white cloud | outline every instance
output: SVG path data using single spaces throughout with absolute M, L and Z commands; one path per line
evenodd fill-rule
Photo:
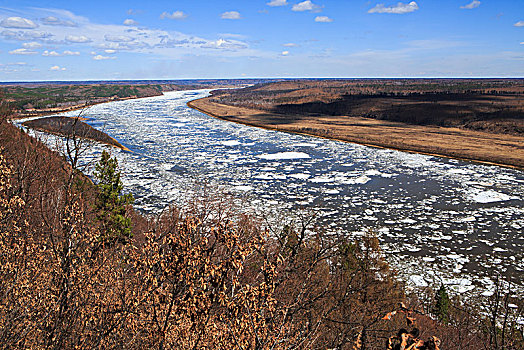
M 8 52 L 10 53 L 8 54 L 17 55 L 33 55 L 38 54 L 38 52 L 30 50 L 26 48 L 18 48 L 20 49 L 16 49 Z
M 78 24 L 72 21 L 68 20 L 62 20 L 54 16 L 47 16 L 41 20 L 43 24 L 47 25 L 56 26 L 61 26 L 76 27 L 79 25 Z
M 333 22 L 333 19 L 330 18 L 326 16 L 318 16 L 315 18 L 315 22 L 328 23 Z
M 138 22 L 132 19 L 128 19 L 124 20 L 123 24 L 127 26 L 135 26 L 139 24 Z
M 112 54 L 116 53 L 116 50 L 112 49 L 107 49 L 103 51 L 108 54 Z
M 289 51 L 283 51 L 281 54 L 282 56 L 286 56 L 289 55 Z
M 65 50 L 62 54 L 56 51 L 51 51 L 45 50 L 42 55 L 43 56 L 50 57 L 69 56 L 76 56 L 80 55 L 80 52 L 76 51 Z
M 105 40 L 111 42 L 130 42 L 134 40 L 133 38 L 127 36 L 121 35 L 105 35 Z
M 97 55 L 92 57 L 94 58 L 92 59 L 97 60 L 103 60 L 116 59 L 116 57 L 105 56 L 99 55 Z
M 171 13 L 171 14 L 167 12 L 163 12 L 160 16 L 161 19 L 165 19 L 166 18 L 176 20 L 180 20 L 185 19 L 188 15 L 186 14 L 182 11 L 175 11 Z
M 400 2 L 396 4 L 398 5 L 387 7 L 383 4 L 378 4 L 373 8 L 368 11 L 368 13 L 382 13 L 403 14 L 413 12 L 419 9 L 418 4 L 414 1 L 411 2 L 407 4 Z
M 40 40 L 49 39 L 54 35 L 48 32 L 34 31 L 19 31 L 5 30 L 0 33 L 1 37 L 2 36 L 7 40 L 27 41 L 34 40 Z
M 37 42 L 26 42 L 28 43 L 23 43 L 22 46 L 27 49 L 37 49 L 42 47 L 42 44 L 41 44 Z
M 4 64 L 0 63 L 0 72 L 7 73 L 13 73 L 20 72 L 24 71 L 24 68 L 28 67 L 27 63 L 25 62 L 15 62 L 13 63 L 6 63 Z
M 80 52 L 76 51 L 65 50 L 64 52 L 63 50 L 63 55 L 66 56 L 76 56 L 80 55 Z
M 229 12 L 224 12 L 221 16 L 222 19 L 230 19 L 234 20 L 241 19 L 241 16 L 239 12 L 235 11 L 227 11 Z
M 520 21 L 518 22 L 517 22 L 513 25 L 516 27 L 524 27 L 524 21 Z
M 288 47 L 298 47 L 299 45 L 295 43 L 286 43 L 281 46 Z
M 42 18 L 52 16 L 77 23 L 78 27 L 71 31 L 59 26 L 41 26 L 46 29 L 41 31 L 28 29 L 14 30 L 0 28 L 0 41 L 19 41 L 23 43 L 34 42 L 41 45 L 51 51 L 50 47 L 63 56 L 62 50 L 68 50 L 77 51 L 72 45 L 83 45 L 87 47 L 86 53 L 92 51 L 97 52 L 91 56 L 99 55 L 110 56 L 105 50 L 123 51 L 158 55 L 172 59 L 193 55 L 208 54 L 219 49 L 224 57 L 254 56 L 264 54 L 257 50 L 251 49 L 246 37 L 226 34 L 216 34 L 212 37 L 201 37 L 172 30 L 152 29 L 144 26 L 138 27 L 131 27 L 121 24 L 102 24 L 93 22 L 88 18 L 76 15 L 66 10 L 46 9 L 32 9 L 36 14 L 29 12 L 22 16 L 29 18 L 36 15 Z M 264 53 L 269 57 L 272 53 Z M 23 46 L 27 49 L 31 48 Z
M 61 56 L 58 52 L 54 51 L 51 51 L 45 50 L 42 55 L 45 56 L 52 56 L 54 57 Z
M 476 8 L 480 6 L 481 2 L 477 0 L 473 0 L 472 2 L 466 5 L 459 7 L 462 9 L 472 9 Z
M 81 35 L 79 36 L 67 35 L 65 39 L 66 41 L 76 43 L 88 43 L 92 41 L 91 39 L 85 36 Z
M 272 0 L 266 4 L 269 6 L 275 7 L 278 6 L 286 6 L 288 4 L 287 1 L 288 0 Z
M 216 41 L 211 42 L 204 44 L 203 48 L 216 49 L 217 49 L 229 51 L 233 51 L 247 48 L 247 44 L 244 43 L 239 41 L 234 40 L 224 39 L 221 38 Z
M 320 12 L 322 8 L 322 6 L 317 5 L 308 0 L 295 4 L 294 4 L 292 8 L 293 11 L 301 12 L 305 11 Z
M 38 25 L 32 21 L 28 19 L 20 17 L 9 17 L 4 19 L 0 22 L 0 26 L 3 27 L 7 28 L 28 29 L 33 29 L 38 27 Z
M 58 66 L 59 65 L 56 65 L 49 68 L 51 69 L 49 70 L 54 71 L 65 71 L 66 69 L 66 68 Z

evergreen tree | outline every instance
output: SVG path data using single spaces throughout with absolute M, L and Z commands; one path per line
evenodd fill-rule
M 104 150 L 99 161 L 95 166 L 95 170 L 94 175 L 97 183 L 98 193 L 96 204 L 96 217 L 101 226 L 100 241 L 106 245 L 111 245 L 118 242 L 125 244 L 132 237 L 131 228 L 131 222 L 130 218 L 126 216 L 126 206 L 132 204 L 134 200 L 131 194 L 122 194 L 123 186 L 118 169 L 118 163 L 116 158 L 111 158 L 110 154 Z
M 442 283 L 435 297 L 435 304 L 433 312 L 439 321 L 445 324 L 449 323 L 449 317 L 450 299 L 445 287 Z

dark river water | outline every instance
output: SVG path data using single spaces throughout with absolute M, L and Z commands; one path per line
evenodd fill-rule
M 137 207 L 145 212 L 159 211 L 171 203 L 180 204 L 198 181 L 218 186 L 245 199 L 245 203 L 258 211 L 284 213 L 291 218 L 302 207 L 316 214 L 318 224 L 330 231 L 341 231 L 353 236 L 361 235 L 370 228 L 376 232 L 389 261 L 412 286 L 422 286 L 444 283 L 459 293 L 490 293 L 493 286 L 492 275 L 500 273 L 524 287 L 524 173 L 520 171 L 430 156 L 407 153 L 254 128 L 215 119 L 187 107 L 187 101 L 208 95 L 208 90 L 167 93 L 165 96 L 108 103 L 95 106 L 86 111 L 90 124 L 106 132 L 131 149 L 132 153 L 112 149 L 121 164 L 125 188 L 135 196 Z M 101 146 L 92 149 L 86 159 L 98 157 Z

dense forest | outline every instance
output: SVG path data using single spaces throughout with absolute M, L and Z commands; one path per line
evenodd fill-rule
M 277 227 L 268 227 L 262 219 L 245 214 L 234 201 L 211 189 L 206 199 L 192 201 L 185 207 L 169 207 L 159 215 L 143 216 L 133 210 L 131 196 L 123 190 L 117 161 L 104 151 L 90 179 L 83 174 L 77 158 L 89 144 L 72 136 L 66 138 L 63 152 L 51 150 L 10 123 L 11 109 L 3 98 L 0 103 L 0 314 L 0 348 L 109 348 L 142 349 L 146 348 L 291 349 L 524 349 L 521 320 L 524 305 L 501 281 L 492 297 L 471 304 L 449 295 L 444 286 L 414 293 L 401 282 L 385 260 L 376 237 L 371 231 L 360 240 L 350 240 L 344 235 L 326 235 L 310 216 L 298 222 L 283 222 Z

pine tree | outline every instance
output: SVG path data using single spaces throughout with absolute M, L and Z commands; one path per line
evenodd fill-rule
M 104 150 L 99 161 L 95 166 L 95 170 L 94 175 L 97 183 L 98 193 L 96 204 L 97 219 L 100 224 L 100 241 L 105 245 L 111 245 L 118 242 L 126 244 L 132 236 L 131 229 L 131 222 L 130 218 L 126 216 L 126 206 L 132 204 L 134 200 L 131 194 L 122 194 L 123 186 L 118 169 L 118 163 L 116 158 L 111 158 L 110 154 Z
M 449 323 L 449 317 L 450 299 L 445 287 L 442 283 L 435 297 L 435 304 L 433 312 L 439 321 L 445 324 Z

